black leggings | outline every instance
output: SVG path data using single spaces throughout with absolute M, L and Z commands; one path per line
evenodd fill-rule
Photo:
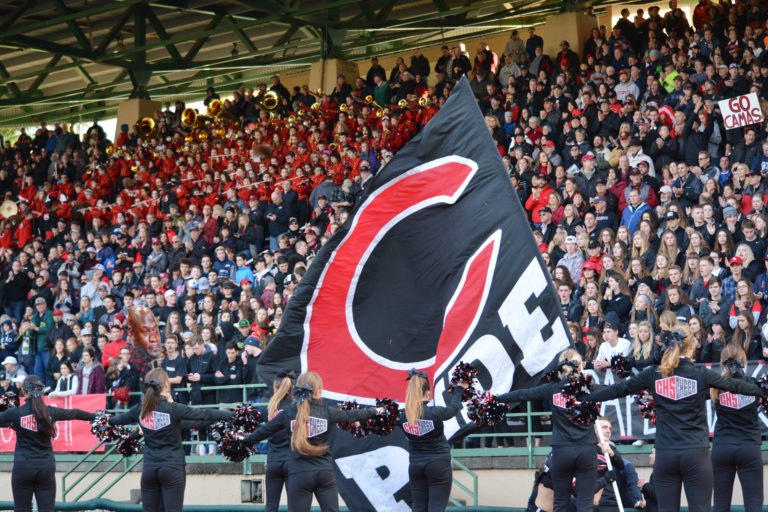
M 141 478 L 141 491 L 143 511 L 150 512 L 161 510 L 165 512 L 182 512 L 186 479 L 185 465 L 176 464 L 160 467 L 144 467 Z
M 48 467 L 38 468 L 14 468 L 12 472 L 12 490 L 14 502 L 14 511 L 21 512 L 32 512 L 32 499 L 34 494 L 39 512 L 54 512 L 56 490 L 55 475 L 55 466 L 52 462 Z
M 578 512 L 592 512 L 597 472 L 597 445 L 572 445 L 570 446 L 553 446 L 552 451 L 552 466 L 550 470 L 554 494 L 554 512 L 565 512 L 572 509 L 570 502 L 573 478 L 576 480 L 576 507 Z
M 654 469 L 655 488 L 657 496 L 659 512 L 680 512 L 681 487 L 684 485 L 689 512 L 709 512 L 711 508 L 713 481 L 712 465 L 708 448 L 698 448 L 674 450 L 657 448 Z
M 286 484 L 288 476 L 287 467 L 287 462 L 282 461 L 272 462 L 267 461 L 265 480 L 266 494 L 266 501 L 265 512 L 277 512 L 279 507 L 280 500 L 284 484 Z
M 318 471 L 304 471 L 290 474 L 286 486 L 288 497 L 288 512 L 309 512 L 311 507 L 313 494 L 317 500 L 322 512 L 339 512 L 338 491 L 333 470 L 320 470 Z
M 453 479 L 452 465 L 450 459 L 439 459 L 426 462 L 411 462 L 408 469 L 412 499 L 412 512 L 444 512 L 449 500 Z
M 712 449 L 711 457 L 714 476 L 714 501 L 713 512 L 728 512 L 731 506 L 733 487 L 737 472 L 741 486 L 744 502 L 745 512 L 761 512 L 763 502 L 763 464 L 759 445 L 731 445 L 715 444 Z

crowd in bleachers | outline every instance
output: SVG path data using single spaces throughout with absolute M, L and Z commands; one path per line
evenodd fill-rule
M 339 77 L 333 91 L 288 90 L 276 76 L 252 89 L 245 85 L 224 99 L 211 87 L 205 105 L 218 100 L 226 114 L 190 123 L 183 101 L 167 104 L 142 126 L 123 126 L 112 142 L 97 121 L 80 137 L 63 124 L 45 125 L 5 143 L 0 161 L 0 191 L 19 211 L 0 221 L 0 324 L 1 388 L 11 390 L 25 373 L 41 376 L 55 396 L 122 390 L 110 404 L 128 405 L 124 390 L 137 391 L 145 368 L 159 363 L 170 373 L 181 399 L 200 404 L 240 399 L 240 391 L 202 392 L 204 386 L 259 383 L 254 364 L 280 322 L 286 304 L 318 249 L 342 223 L 367 191 L 372 176 L 435 115 L 460 77 L 467 76 L 553 277 L 575 344 L 594 368 L 603 370 L 616 352 L 646 359 L 654 351 L 656 333 L 679 322 L 689 323 L 698 341 L 697 360 L 715 363 L 726 343 L 741 344 L 750 360 L 768 359 L 768 336 L 764 336 L 768 250 L 768 146 L 765 123 L 726 131 L 717 100 L 751 92 L 768 99 L 768 59 L 764 2 L 721 4 L 700 1 L 689 18 L 672 0 L 664 17 L 657 6 L 633 16 L 627 8 L 613 27 L 597 26 L 579 54 L 564 40 L 557 55 L 544 55 L 542 38 L 530 27 L 526 38 L 514 30 L 504 48 L 443 46 L 441 58 L 431 63 L 418 49 L 387 71 L 374 59 L 362 77 Z M 141 361 L 127 336 L 126 311 L 135 304 L 146 304 L 159 320 L 166 352 L 160 361 Z M 277 93 L 277 106 L 264 103 L 269 90 Z

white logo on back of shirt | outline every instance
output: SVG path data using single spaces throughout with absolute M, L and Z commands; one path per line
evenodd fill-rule
M 403 425 L 403 429 L 406 433 L 417 436 L 422 436 L 427 434 L 431 432 L 435 429 L 433 421 L 420 419 L 414 424 L 405 422 Z
M 310 416 L 308 420 L 307 425 L 308 439 L 322 434 L 328 431 L 328 420 L 323 418 L 312 417 Z M 291 432 L 294 428 L 295 420 L 291 420 Z
M 166 413 L 154 411 L 152 413 L 141 419 L 140 423 L 142 427 L 151 430 L 159 430 L 169 426 L 171 422 L 170 419 L 170 415 Z
M 722 406 L 734 409 L 741 409 L 746 407 L 755 402 L 755 397 L 727 392 L 719 394 L 719 402 Z

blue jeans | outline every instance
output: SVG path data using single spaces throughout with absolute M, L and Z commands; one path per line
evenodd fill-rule
M 35 356 L 34 370 L 34 374 L 40 377 L 43 381 L 47 387 L 48 383 L 46 373 L 46 369 L 47 365 L 50 355 L 49 351 L 45 350 L 41 352 L 38 352 Z

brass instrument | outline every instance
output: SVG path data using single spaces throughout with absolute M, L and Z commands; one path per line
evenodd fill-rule
M 154 137 L 157 133 L 157 127 L 154 119 L 150 117 L 143 117 L 138 120 L 135 125 L 136 132 L 144 139 L 148 139 Z
M 406 99 L 401 99 L 397 104 L 398 107 L 403 108 L 407 107 L 408 103 Z
M 225 109 L 223 104 L 220 99 L 215 99 L 210 102 L 207 108 L 207 115 L 217 121 L 217 122 L 232 125 L 238 125 L 238 120 L 235 115 Z
M 114 144 L 107 145 L 106 152 L 108 155 L 112 155 L 115 151 L 115 149 L 116 149 Z
M 337 144 L 333 142 L 328 145 L 328 149 L 331 151 L 335 151 L 336 147 L 337 149 Z
M 280 94 L 275 91 L 269 90 L 271 91 L 261 92 L 255 97 L 255 102 L 261 109 L 269 112 L 273 112 L 278 109 L 282 102 L 282 98 Z
M 347 112 L 349 108 L 347 104 L 341 104 L 339 107 L 339 111 L 342 112 Z
M 428 101 L 430 101 L 425 97 L 421 97 L 420 99 L 419 97 L 418 103 L 420 107 L 424 107 L 428 105 Z
M 190 108 L 186 108 L 182 111 L 181 120 L 181 127 L 187 129 L 200 129 L 205 127 L 205 125 L 211 121 L 211 117 L 203 116 L 197 113 L 196 109 Z

